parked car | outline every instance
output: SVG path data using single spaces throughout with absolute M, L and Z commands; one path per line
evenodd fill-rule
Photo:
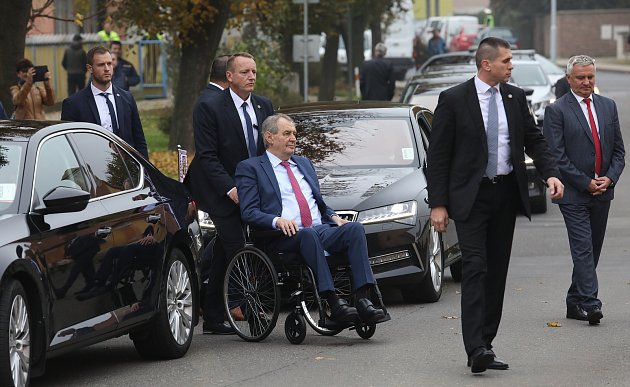
M 315 165 L 324 198 L 337 214 L 349 220 L 361 222 L 365 228 L 371 265 L 380 286 L 398 287 L 407 302 L 436 302 L 442 294 L 444 268 L 450 266 L 453 279 L 461 280 L 461 256 L 454 226 L 443 234 L 438 233 L 430 224 L 425 175 L 426 155 L 431 129 L 432 113 L 424 107 L 387 102 L 357 102 L 351 103 L 315 103 L 282 108 L 278 111 L 288 114 L 295 120 L 298 133 L 298 154 L 309 157 Z
M 415 77 L 407 83 L 402 93 L 400 102 L 404 103 L 415 104 L 425 107 L 434 112 L 437 105 L 439 94 L 444 90 L 466 81 L 475 75 L 473 73 L 463 72 L 465 73 L 450 73 L 450 75 L 443 74 L 440 76 L 431 77 L 431 73 L 423 75 L 429 75 L 428 77 L 422 76 Z
M 478 34 L 470 48 L 471 49 L 476 50 L 480 42 L 487 37 L 497 37 L 507 41 L 511 46 L 512 49 L 520 49 L 520 44 L 519 40 L 510 27 L 484 27 Z
M 477 36 L 479 29 L 480 29 L 478 24 L 465 24 L 460 27 L 458 32 L 450 38 L 449 47 L 449 51 L 453 52 L 460 51 L 465 51 L 469 49 Z
M 31 378 L 43 374 L 47 358 L 81 347 L 128 333 L 139 354 L 146 358 L 177 358 L 185 355 L 191 343 L 194 328 L 198 321 L 198 264 L 201 253 L 201 238 L 194 207 L 181 183 L 166 177 L 131 147 L 112 133 L 92 124 L 33 121 L 0 121 L 0 312 L 0 386 L 27 386 Z

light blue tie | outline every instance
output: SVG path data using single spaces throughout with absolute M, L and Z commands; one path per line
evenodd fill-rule
M 488 157 L 488 161 L 486 169 L 486 176 L 491 179 L 497 175 L 498 159 L 498 111 L 496 101 L 496 94 L 497 90 L 494 86 L 490 88 L 491 96 L 489 100 L 487 127 Z

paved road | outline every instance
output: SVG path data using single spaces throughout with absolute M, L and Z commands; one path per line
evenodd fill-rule
M 371 340 L 362 340 L 353 332 L 344 332 L 335 337 L 321 337 L 309 331 L 306 341 L 298 347 L 285 341 L 282 322 L 267 340 L 261 343 L 246 343 L 232 336 L 203 336 L 198 328 L 191 349 L 185 358 L 166 362 L 143 362 L 136 354 L 132 344 L 126 337 L 95 345 L 49 361 L 47 375 L 34 381 L 32 386 L 102 386 L 119 385 L 142 386 L 298 386 L 420 386 L 550 386 L 629 385 L 630 371 L 626 360 L 630 358 L 630 299 L 630 242 L 630 178 L 627 172 L 618 185 L 599 271 L 600 291 L 605 316 L 600 326 L 591 327 L 586 323 L 565 319 L 564 296 L 570 280 L 571 263 L 564 225 L 556 205 L 550 205 L 548 214 L 534 216 L 531 223 L 525 217 L 518 220 L 502 325 L 494 346 L 498 354 L 511 364 L 509 371 L 491 371 L 473 376 L 465 366 L 466 359 L 461 338 L 459 285 L 447 278 L 442 298 L 438 303 L 418 305 L 402 303 L 397 292 L 384 290 L 393 320 L 379 327 Z M 597 82 L 603 93 L 616 99 L 620 110 L 620 120 L 626 140 L 630 144 L 630 75 L 599 73 Z M 547 322 L 560 322 L 561 327 L 549 328 Z

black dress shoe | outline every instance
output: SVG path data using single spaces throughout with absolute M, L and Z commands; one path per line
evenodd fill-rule
M 338 299 L 332 303 L 335 305 L 331 305 L 331 320 L 338 322 L 352 322 L 356 321 L 359 316 L 356 308 L 349 305 L 346 300 L 342 299 Z
M 498 370 L 508 370 L 509 368 L 509 364 L 500 359 L 495 357 L 492 362 L 487 365 L 487 369 Z M 472 362 L 469 357 L 469 359 L 467 365 L 469 367 L 471 367 Z
M 599 324 L 601 319 L 603 318 L 603 314 L 600 308 L 596 307 L 595 308 L 587 312 L 587 320 L 589 321 L 589 325 L 595 325 Z
M 356 309 L 362 322 L 369 324 L 374 324 L 383 320 L 386 315 L 382 308 L 376 308 L 368 298 L 362 298 L 357 301 Z
M 587 316 L 587 312 L 579 305 L 574 305 L 570 306 L 567 306 L 567 311 L 566 318 L 570 319 L 574 319 L 582 321 L 586 321 L 588 320 Z
M 480 373 L 485 371 L 494 359 L 494 353 L 484 347 L 479 347 L 474 351 L 470 357 L 471 371 L 473 373 Z
M 231 335 L 236 333 L 234 329 L 229 325 L 223 322 L 218 323 L 216 322 L 211 322 L 203 321 L 203 334 Z

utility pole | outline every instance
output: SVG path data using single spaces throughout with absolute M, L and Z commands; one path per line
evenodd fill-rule
M 557 0 L 551 0 L 551 5 L 550 28 L 550 60 L 555 63 L 557 59 L 557 23 Z

